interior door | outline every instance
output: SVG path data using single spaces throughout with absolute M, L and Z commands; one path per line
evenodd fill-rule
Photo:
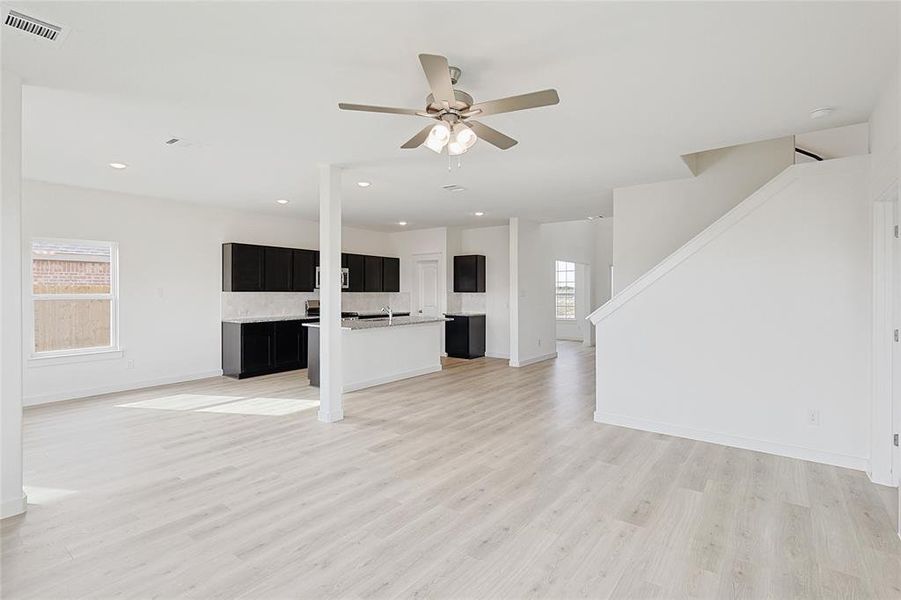
M 437 260 L 422 260 L 417 262 L 417 301 L 416 312 L 426 316 L 438 316 L 439 311 L 438 290 L 439 272 Z

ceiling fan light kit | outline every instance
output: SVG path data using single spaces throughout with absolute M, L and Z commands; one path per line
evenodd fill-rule
M 436 124 L 427 126 L 400 147 L 404 149 L 411 149 L 424 145 L 429 149 L 440 154 L 446 148 L 449 156 L 460 156 L 481 139 L 503 150 L 511 148 L 518 141 L 471 118 L 475 116 L 485 116 L 558 104 L 559 97 L 555 89 L 550 89 L 476 104 L 468 93 L 453 88 L 463 72 L 458 68 L 450 66 L 444 56 L 425 54 L 420 54 L 419 58 L 431 91 L 426 100 L 426 108 L 422 110 L 342 103 L 338 105 L 340 109 L 347 110 L 418 116 L 438 120 Z

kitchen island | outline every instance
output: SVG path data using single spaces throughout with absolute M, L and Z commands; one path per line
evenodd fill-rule
M 357 320 L 342 320 L 341 343 L 343 392 L 348 392 L 434 372 L 441 370 L 441 332 L 447 319 L 443 317 L 404 316 L 389 318 Z M 311 385 L 319 386 L 319 323 L 306 323 L 305 327 L 309 328 L 308 359 L 308 373 Z

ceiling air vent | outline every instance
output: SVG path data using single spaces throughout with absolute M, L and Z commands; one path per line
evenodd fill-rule
M 63 31 L 61 27 L 37 19 L 14 10 L 7 10 L 4 15 L 4 24 L 27 33 L 55 42 L 60 41 Z
M 461 186 L 454 184 L 449 184 L 447 185 L 443 185 L 442 188 L 450 192 L 460 192 L 465 191 L 465 188 Z

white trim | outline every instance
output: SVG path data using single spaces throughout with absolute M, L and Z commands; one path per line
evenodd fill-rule
M 848 168 L 849 164 L 866 162 L 869 156 L 856 156 L 826 161 L 791 165 L 693 238 L 617 294 L 587 317 L 596 325 L 601 320 L 608 317 L 633 298 L 641 293 L 693 255 L 761 207 L 778 194 L 793 184 L 803 175 L 810 171 L 815 170 L 819 173 L 830 170 L 842 171 Z
M 509 359 L 510 357 L 509 353 L 496 353 L 486 352 L 485 357 L 489 358 L 510 360 Z
M 518 368 L 523 367 L 540 362 L 548 360 L 557 358 L 557 352 L 553 352 L 546 354 L 537 356 L 521 360 L 515 361 L 511 359 L 510 362 L 510 366 Z
M 27 509 L 27 497 L 23 490 L 21 497 L 5 501 L 0 504 L 0 519 L 4 519 L 25 513 Z
M 894 285 L 893 281 L 894 239 L 893 231 L 894 221 L 894 199 L 897 188 L 893 186 L 877 201 L 872 204 L 872 218 L 873 266 L 872 283 L 873 288 L 872 341 L 872 395 L 870 415 L 870 466 L 867 473 L 872 482 L 890 486 L 895 479 L 893 472 L 893 456 L 894 450 L 891 440 L 894 426 L 892 417 L 893 413 L 892 365 L 893 343 L 892 337 L 893 323 L 893 299 Z
M 595 422 L 668 435 L 770 454 L 864 471 L 868 469 L 868 460 L 864 457 L 850 456 L 803 447 L 783 444 L 763 440 L 716 432 L 621 415 L 597 411 L 593 414 Z
M 222 376 L 222 369 L 164 377 L 134 382 L 114 384 L 82 389 L 28 396 L 23 398 L 23 406 L 28 407 L 57 402 L 81 399 L 99 395 L 140 389 Z
M 37 368 L 65 364 L 117 359 L 124 357 L 124 350 L 120 348 L 108 347 L 102 348 L 88 348 L 69 351 L 61 351 L 34 353 L 27 359 L 27 368 Z
M 439 364 L 398 373 L 387 376 L 374 378 L 367 380 L 344 384 L 341 390 L 345 393 L 410 378 L 441 371 L 443 365 Z

